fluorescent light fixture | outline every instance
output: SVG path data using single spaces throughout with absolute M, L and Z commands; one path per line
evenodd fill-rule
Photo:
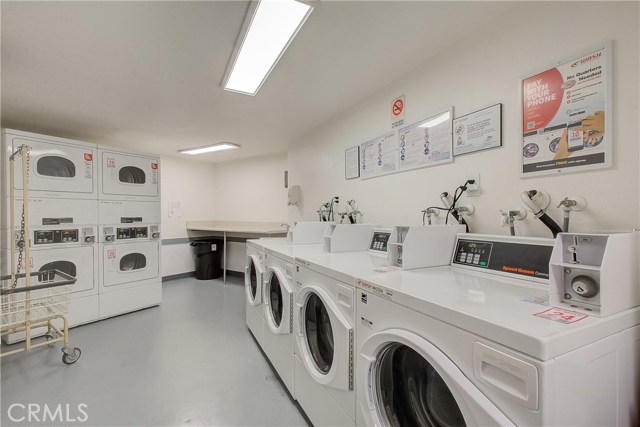
M 419 127 L 428 128 L 433 127 L 446 121 L 450 118 L 450 112 L 448 111 L 444 113 L 443 113 L 424 123 L 418 126 Z
M 223 81 L 223 86 L 225 90 L 251 95 L 255 95 L 287 48 L 312 11 L 313 7 L 295 0 L 260 0 L 251 2 L 250 6 Z
M 213 152 L 231 149 L 235 149 L 240 148 L 240 145 L 226 142 L 222 142 L 224 143 L 220 143 L 207 146 L 181 150 L 177 151 L 182 154 L 186 154 L 195 155 Z

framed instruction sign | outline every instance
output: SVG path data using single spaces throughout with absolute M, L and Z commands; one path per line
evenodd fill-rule
M 355 146 L 345 150 L 345 180 L 354 179 L 360 176 L 359 146 Z
M 421 121 L 398 129 L 398 135 L 399 169 L 401 171 L 432 166 L 453 161 L 452 150 L 452 125 L 453 107 L 445 111 Z
M 397 158 L 396 135 L 395 131 L 393 131 L 361 144 L 360 145 L 360 175 L 362 179 L 366 179 L 388 174 L 393 173 L 397 171 Z
M 502 146 L 501 133 L 502 104 L 497 104 L 454 119 L 453 123 L 454 135 L 454 155 L 458 155 L 470 153 L 491 148 Z
M 563 62 L 556 66 L 522 79 L 520 83 L 520 90 L 522 114 L 522 146 L 521 150 L 522 172 L 523 177 L 589 170 L 610 167 L 612 163 L 612 120 L 611 107 L 612 103 L 611 90 L 612 73 L 611 42 L 605 45 Z

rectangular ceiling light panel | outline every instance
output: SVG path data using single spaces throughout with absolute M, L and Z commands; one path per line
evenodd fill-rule
M 231 143 L 220 143 L 218 144 L 214 144 L 209 146 L 193 148 L 189 149 L 179 150 L 179 153 L 195 155 L 213 152 L 225 150 L 230 149 L 236 149 L 240 147 L 239 145 Z
M 230 70 L 224 83 L 224 89 L 250 95 L 255 95 L 313 9 L 312 7 L 294 0 L 260 0 L 255 8 L 250 8 L 246 19 L 250 19 L 248 29 L 239 37 L 240 47 L 236 46 L 236 53 L 230 64 Z

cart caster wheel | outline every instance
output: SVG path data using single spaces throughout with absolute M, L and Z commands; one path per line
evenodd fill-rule
M 69 365 L 74 363 L 80 358 L 81 354 L 81 350 L 79 348 L 73 347 L 75 348 L 64 350 L 63 351 L 62 363 Z
M 54 340 L 56 337 L 57 339 L 57 334 L 53 332 L 47 332 L 45 335 L 46 340 L 49 341 Z M 50 343 L 49 342 L 48 347 L 54 347 L 55 345 L 55 343 Z

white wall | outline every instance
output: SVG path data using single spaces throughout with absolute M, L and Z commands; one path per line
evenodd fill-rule
M 284 172 L 287 168 L 287 153 L 279 153 L 278 154 L 217 164 L 215 170 L 216 194 L 215 219 L 218 220 L 280 222 L 285 222 L 287 218 L 287 191 L 284 187 Z
M 186 221 L 199 220 L 209 220 L 213 219 L 216 204 L 219 200 L 216 195 L 215 170 L 215 165 L 203 162 L 177 158 L 167 157 L 161 159 L 162 239 L 187 238 Z M 193 251 L 187 242 L 179 244 L 163 245 L 162 252 L 162 275 L 165 276 L 194 271 Z M 169 217 L 169 206 L 173 203 L 180 203 L 180 216 Z
M 281 153 L 277 154 L 217 164 L 215 170 L 216 194 L 217 201 L 215 209 L 215 220 L 270 222 L 287 222 L 287 191 L 284 187 L 284 172 L 287 168 L 287 153 Z M 227 247 L 227 268 L 232 271 L 244 272 L 244 268 L 246 248 L 244 243 L 238 242 L 228 242 Z
M 451 192 L 466 180 L 468 173 L 480 173 L 482 196 L 467 199 L 476 206 L 476 213 L 468 221 L 473 232 L 508 234 L 508 230 L 499 227 L 499 209 L 521 206 L 519 195 L 522 191 L 537 188 L 550 193 L 554 205 L 549 214 L 561 224 L 562 214 L 555 206 L 566 195 L 580 195 L 588 199 L 589 209 L 572 216 L 572 230 L 628 228 L 639 225 L 639 128 L 638 123 L 639 65 L 639 4 L 635 2 L 528 2 L 519 4 L 472 35 L 457 42 L 427 63 L 353 106 L 303 139 L 306 143 L 291 146 L 288 153 L 289 183 L 302 185 L 303 207 L 289 209 L 289 220 L 314 220 L 319 205 L 337 194 L 343 200 L 355 198 L 367 221 L 388 225 L 422 223 L 421 210 L 431 205 L 441 205 L 439 194 L 443 191 Z M 613 40 L 613 124 L 614 146 L 613 167 L 607 170 L 520 179 L 521 140 L 519 129 L 518 79 L 602 45 L 606 40 Z M 391 100 L 400 93 L 406 96 L 406 124 L 418 121 L 453 105 L 456 117 L 498 103 L 503 103 L 503 147 L 456 158 L 454 163 L 366 180 L 344 180 L 344 150 L 383 134 L 390 129 L 389 109 Z M 518 234 L 550 236 L 548 230 L 530 215 L 525 221 L 517 224 Z M 580 25 L 568 25 L 567 17 Z

